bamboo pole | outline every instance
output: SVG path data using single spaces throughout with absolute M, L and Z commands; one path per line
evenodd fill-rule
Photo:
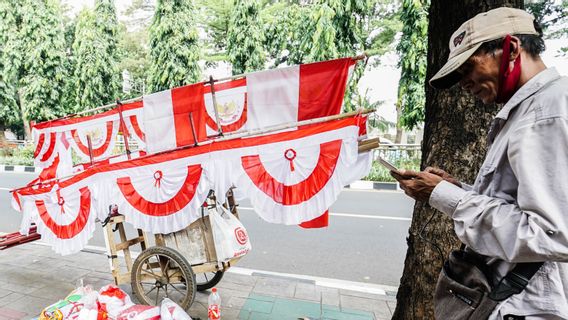
M 210 86 L 214 112 L 215 116 L 215 119 L 219 136 L 223 136 L 223 133 L 222 128 L 220 123 L 220 119 L 218 111 L 218 107 L 215 94 L 214 82 L 215 82 L 212 76 L 210 76 L 210 82 L 209 80 Z

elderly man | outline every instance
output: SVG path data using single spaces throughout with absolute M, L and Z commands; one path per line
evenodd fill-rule
M 456 234 L 468 248 L 483 256 L 493 275 L 494 285 L 519 263 L 544 262 L 528 282 L 526 288 L 498 303 L 488 319 L 568 319 L 568 215 L 568 78 L 560 76 L 555 69 L 546 67 L 539 55 L 544 49 L 543 34 L 531 15 L 519 9 L 499 8 L 478 15 L 463 24 L 451 37 L 449 60 L 429 82 L 434 88 L 448 88 L 459 82 L 461 87 L 486 103 L 504 103 L 492 124 L 488 136 L 489 148 L 484 162 L 473 185 L 466 185 L 440 169 L 430 167 L 420 173 L 406 170 L 391 173 L 399 182 L 406 194 L 417 200 L 425 202 L 453 219 Z

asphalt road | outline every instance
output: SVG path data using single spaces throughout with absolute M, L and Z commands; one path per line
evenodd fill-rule
M 249 234 L 254 249 L 238 263 L 239 267 L 275 272 L 322 277 L 392 286 L 398 286 L 403 267 L 407 247 L 405 239 L 407 235 L 412 212 L 413 202 L 402 193 L 393 191 L 369 191 L 345 189 L 330 210 L 330 227 L 322 229 L 305 229 L 295 226 L 287 226 L 267 223 L 254 213 L 247 202 L 240 203 L 240 217 Z M 18 230 L 20 221 L 20 214 L 11 208 L 9 189 L 24 185 L 36 176 L 30 174 L 0 173 L 0 232 L 12 232 Z M 98 229 L 88 245 L 104 247 L 103 231 Z

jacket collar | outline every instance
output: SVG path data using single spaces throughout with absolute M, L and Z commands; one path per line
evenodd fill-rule
M 524 100 L 530 96 L 538 91 L 548 83 L 555 80 L 561 77 L 555 68 L 547 68 L 536 75 L 532 78 L 520 88 L 517 91 L 502 108 L 498 113 L 495 118 L 500 119 L 507 120 L 511 111 L 517 106 Z

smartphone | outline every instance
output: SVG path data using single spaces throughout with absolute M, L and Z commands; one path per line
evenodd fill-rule
M 397 172 L 400 170 L 391 163 L 379 156 L 379 159 L 378 159 L 380 163 L 391 171 L 396 172 Z

